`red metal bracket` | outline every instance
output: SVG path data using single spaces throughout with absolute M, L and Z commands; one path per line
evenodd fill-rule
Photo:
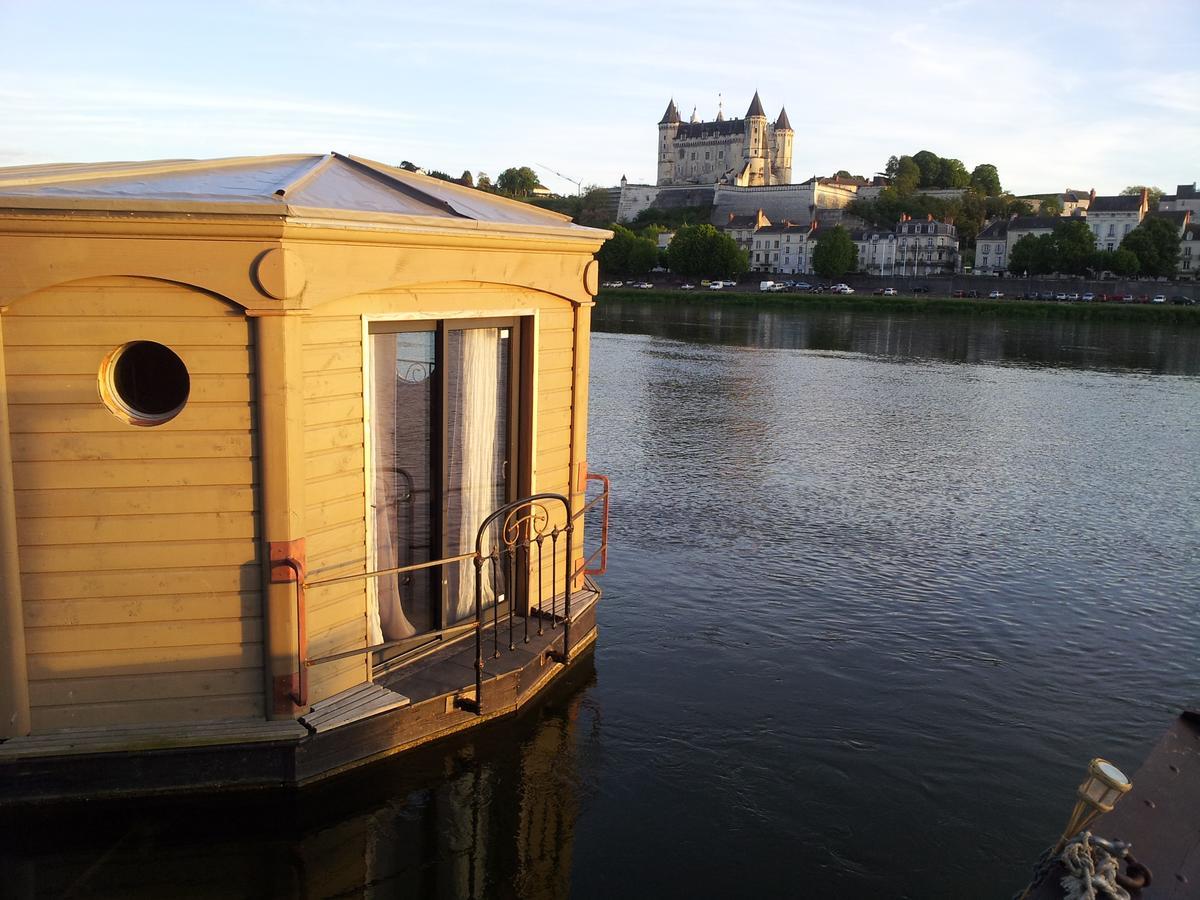
M 297 670 L 294 674 L 275 677 L 275 706 L 278 711 L 285 703 L 293 703 L 299 707 L 306 707 L 308 694 L 306 605 L 304 591 L 306 564 L 305 538 L 299 538 L 294 540 L 269 542 L 269 581 L 273 584 L 292 583 L 296 584 L 295 595 Z

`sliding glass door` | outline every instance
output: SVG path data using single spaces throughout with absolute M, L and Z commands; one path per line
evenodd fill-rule
M 373 569 L 409 566 L 473 551 L 479 525 L 488 514 L 518 495 L 520 445 L 518 400 L 521 394 L 520 319 L 410 323 L 378 322 L 370 325 Z M 473 561 L 465 561 L 377 579 L 371 621 L 373 644 L 393 644 L 393 655 L 433 639 L 474 617 L 475 574 Z M 507 599 L 505 585 L 493 576 L 487 567 L 482 600 L 485 606 Z

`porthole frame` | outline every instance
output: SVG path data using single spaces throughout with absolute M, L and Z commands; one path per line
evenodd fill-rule
M 180 354 L 167 345 L 157 341 L 145 339 L 136 339 L 120 345 L 109 352 L 102 361 L 98 375 L 98 386 L 101 399 L 111 414 L 128 424 L 141 427 L 157 427 L 175 419 L 187 405 L 191 392 L 191 373 Z M 154 413 L 139 409 L 123 396 L 117 386 L 116 375 L 119 362 L 131 349 L 141 345 L 153 345 L 171 354 L 178 362 L 186 379 L 180 402 L 166 412 Z

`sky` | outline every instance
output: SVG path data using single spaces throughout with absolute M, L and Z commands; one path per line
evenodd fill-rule
M 673 97 L 684 116 L 712 120 L 723 97 L 726 117 L 742 116 L 757 89 L 772 120 L 785 105 L 795 133 L 793 180 L 844 170 L 867 175 L 882 169 L 888 157 L 926 149 L 974 165 L 996 164 L 1005 188 L 1019 194 L 1095 188 L 1102 195 L 1136 183 L 1172 189 L 1200 179 L 1200 0 L 946 0 L 921 3 L 615 0 L 433 3 L 290 0 L 107 2 L 0 0 L 0 166 L 59 162 L 341 152 L 459 174 L 528 165 L 554 190 L 655 180 L 657 123 Z

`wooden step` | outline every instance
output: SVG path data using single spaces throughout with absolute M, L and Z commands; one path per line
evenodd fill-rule
M 313 705 L 309 712 L 299 720 L 316 734 L 392 710 L 407 706 L 411 703 L 408 697 L 390 690 L 378 684 L 366 683 L 349 689 Z

